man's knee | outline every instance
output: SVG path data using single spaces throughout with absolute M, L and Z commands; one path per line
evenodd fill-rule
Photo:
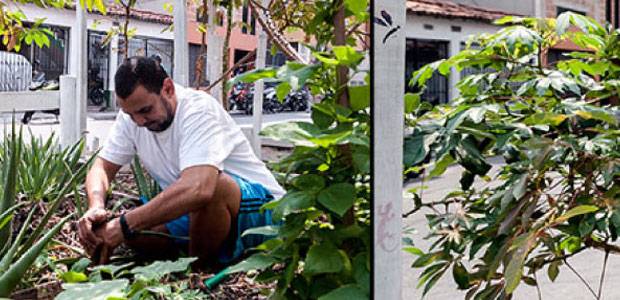
M 221 203 L 232 204 L 235 206 L 239 204 L 241 199 L 241 194 L 240 189 L 238 185 L 234 179 L 229 175 L 223 172 L 219 174 L 213 196 L 212 203 L 223 204 Z

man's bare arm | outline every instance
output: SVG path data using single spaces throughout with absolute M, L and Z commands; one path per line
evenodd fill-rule
M 105 200 L 107 191 L 116 174 L 121 167 L 102 158 L 97 157 L 87 175 L 86 180 L 86 188 L 89 208 L 105 208 Z
M 213 197 L 219 172 L 217 168 L 209 165 L 196 166 L 185 169 L 181 174 L 180 178 L 154 198 L 147 203 L 127 213 L 126 218 L 129 227 L 134 230 L 142 230 L 171 221 L 183 215 L 200 208 L 209 203 Z
M 108 214 L 105 210 L 105 202 L 106 194 L 111 182 L 121 166 L 117 165 L 98 157 L 95 160 L 87 175 L 86 182 L 87 199 L 89 208 L 78 222 L 78 234 L 81 242 L 88 253 L 92 255 L 97 247 L 103 242 L 94 232 L 94 227 L 107 221 Z

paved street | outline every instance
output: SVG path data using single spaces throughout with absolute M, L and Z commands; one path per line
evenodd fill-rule
M 115 113 L 94 113 L 90 112 L 87 118 L 87 145 L 90 147 L 95 139 L 98 138 L 100 146 L 104 142 L 111 127 L 114 121 Z M 33 119 L 28 125 L 24 127 L 24 132 L 28 135 L 29 131 L 38 136 L 48 137 L 54 130 L 58 136 L 60 126 L 53 114 L 36 113 Z M 303 120 L 310 121 L 310 114 L 305 112 L 282 112 L 284 113 L 270 114 L 263 115 L 263 128 L 272 124 L 281 122 Z M 252 116 L 241 114 L 232 114 L 233 119 L 242 127 L 248 126 L 252 126 L 253 122 Z M 2 123 L 2 127 L 10 130 L 11 114 L 2 114 L 0 116 Z M 22 117 L 22 113 L 17 113 L 15 118 L 18 125 L 19 121 Z
M 546 269 L 538 274 L 538 279 L 541 284 L 542 299 L 578 300 L 585 299 L 595 299 L 582 282 L 567 267 L 563 266 L 555 282 L 551 283 L 546 273 Z M 604 252 L 591 250 L 579 254 L 568 261 L 589 283 L 597 291 L 604 256 Z M 443 176 L 427 183 L 428 189 L 424 191 L 423 200 L 428 201 L 440 199 L 453 189 L 458 187 L 462 169 L 457 166 L 449 167 Z M 416 289 L 418 278 L 423 269 L 414 269 L 410 267 L 416 257 L 407 253 L 403 253 L 403 299 L 421 299 L 423 288 Z M 450 269 L 425 298 L 431 300 L 449 300 L 464 299 L 465 293 L 457 290 L 457 286 L 454 282 Z M 603 299 L 620 299 L 620 291 L 615 284 L 620 281 L 620 257 L 610 255 L 603 292 Z M 420 210 L 416 214 L 411 216 L 404 221 L 405 228 L 410 227 L 418 230 L 415 234 L 410 236 L 418 247 L 424 250 L 430 246 L 429 242 L 423 239 L 428 233 L 424 214 L 429 211 Z M 529 299 L 538 299 L 535 288 L 521 283 L 515 294 L 514 300 Z M 412 201 L 405 199 L 403 206 L 405 212 L 410 210 L 413 206 Z M 412 181 L 405 185 L 404 190 L 412 188 L 421 183 Z M 497 166 L 501 163 L 501 159 L 494 159 L 493 163 L 494 167 L 493 172 L 497 170 Z M 479 186 L 487 183 L 475 182 Z

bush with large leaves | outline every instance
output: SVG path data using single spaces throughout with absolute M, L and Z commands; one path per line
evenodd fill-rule
M 452 69 L 475 68 L 478 72 L 463 78 L 457 85 L 461 95 L 448 104 L 434 107 L 419 104 L 419 95 L 408 95 L 408 122 L 414 133 L 407 138 L 408 163 L 429 168 L 431 177 L 441 175 L 449 165 L 456 163 L 464 169 L 460 181 L 461 188 L 448 194 L 444 199 L 423 199 L 414 194 L 415 210 L 432 207 L 427 216 L 432 246 L 424 253 L 412 248 L 407 249 L 419 255 L 412 267 L 424 268 L 419 284 L 425 286 L 425 293 L 447 272 L 451 273 L 460 289 L 468 290 L 466 298 L 485 299 L 509 299 L 520 282 L 537 285 L 536 275 L 545 270 L 552 281 L 557 277 L 560 265 L 569 264 L 569 258 L 588 248 L 596 248 L 607 253 L 620 253 L 620 248 L 615 244 L 620 228 L 620 132 L 617 107 L 609 103 L 617 103 L 620 71 L 620 32 L 606 29 L 588 17 L 565 12 L 556 19 L 543 19 L 508 17 L 497 21 L 503 28 L 496 33 L 475 37 L 465 50 L 448 59 L 425 66 L 413 74 L 412 84 L 424 89 L 425 83 L 436 70 L 446 76 Z M 567 55 L 565 60 L 546 65 L 544 57 L 551 46 L 563 39 L 569 39 L 585 50 Z M 503 156 L 504 160 L 497 174 L 490 174 L 491 165 L 488 158 L 493 155 Z M 482 186 L 474 184 L 477 177 L 498 183 Z
M 270 126 L 261 133 L 269 138 L 289 141 L 296 146 L 291 155 L 272 165 L 287 190 L 287 195 L 265 205 L 262 209 L 271 209 L 275 220 L 282 223 L 278 225 L 247 230 L 244 234 L 263 234 L 276 236 L 257 248 L 258 253 L 228 269 L 228 273 L 259 269 L 258 281 L 278 281 L 271 297 L 278 299 L 369 299 L 370 269 L 370 236 L 369 113 L 370 92 L 367 75 L 365 85 L 353 86 L 338 84 L 337 70 L 345 70 L 344 74 L 366 73 L 359 67 L 366 53 L 356 46 L 355 39 L 348 35 L 346 44 L 332 44 L 332 40 L 338 33 L 333 24 L 339 12 L 347 17 L 347 27 L 340 33 L 353 32 L 369 19 L 366 10 L 369 1 L 348 1 L 317 1 L 314 7 L 304 6 L 312 11 L 312 18 L 296 14 L 288 16 L 310 24 L 303 28 L 309 40 L 315 39 L 316 43 L 308 46 L 316 59 L 309 65 L 291 62 L 277 69 L 270 68 L 248 72 L 237 77 L 232 81 L 254 81 L 261 78 L 277 82 L 277 94 L 284 97 L 290 90 L 306 86 L 323 101 L 312 106 L 312 122 L 297 122 Z M 343 96 L 349 100 L 343 105 Z

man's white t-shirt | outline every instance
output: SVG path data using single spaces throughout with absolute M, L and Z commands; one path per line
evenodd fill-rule
M 173 121 L 169 128 L 161 132 L 153 132 L 144 127 L 139 127 L 131 120 L 130 116 L 122 111 L 119 112 L 102 150 L 99 156 L 117 165 L 124 165 L 130 163 L 136 153 L 148 172 L 159 184 L 163 190 L 179 178 L 182 171 L 189 167 L 201 165 L 212 165 L 223 171 L 234 174 L 247 180 L 262 184 L 277 199 L 283 196 L 285 192 L 262 161 L 254 153 L 249 142 L 239 127 L 216 99 L 204 92 L 182 87 L 175 84 L 175 91 L 177 98 L 177 107 Z

